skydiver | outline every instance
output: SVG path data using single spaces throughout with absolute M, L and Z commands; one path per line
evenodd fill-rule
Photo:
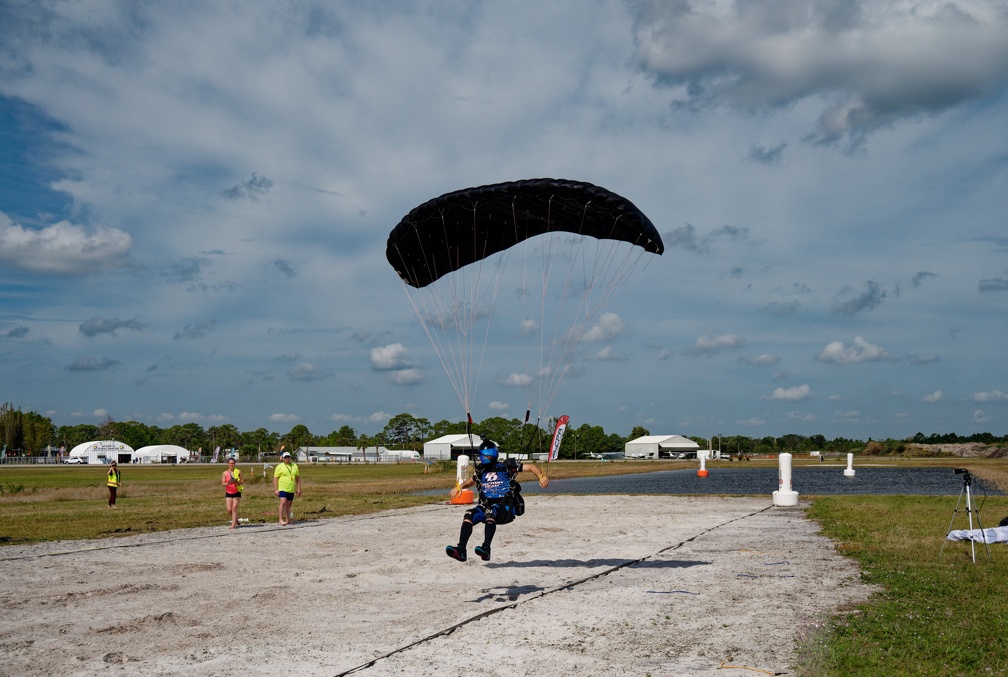
M 536 476 L 541 487 L 546 488 L 550 481 L 538 467 L 531 463 L 522 463 L 513 459 L 499 460 L 499 453 L 495 444 L 488 439 L 483 439 L 478 450 L 476 467 L 473 476 L 451 490 L 450 497 L 455 498 L 462 489 L 477 487 L 479 497 L 478 504 L 466 512 L 461 526 L 459 542 L 456 546 L 446 546 L 446 555 L 460 561 L 467 561 L 466 545 L 473 532 L 473 525 L 481 522 L 485 523 L 483 543 L 473 549 L 483 561 L 489 561 L 491 556 L 491 544 L 498 524 L 505 524 L 524 513 L 524 501 L 520 494 L 520 484 L 515 480 L 519 472 L 527 471 Z

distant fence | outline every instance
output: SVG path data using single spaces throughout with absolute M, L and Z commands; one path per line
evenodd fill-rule
M 317 460 L 299 461 L 301 463 L 313 463 L 337 465 L 342 464 L 377 464 L 418 463 L 431 462 L 431 459 L 416 458 L 382 457 L 378 459 L 369 456 L 366 460 L 361 457 L 355 457 L 351 460 L 331 460 L 322 458 Z M 21 456 L 0 456 L 0 465 L 60 465 L 67 457 Z M 270 463 L 274 464 L 280 462 L 278 458 L 263 458 L 256 460 L 237 460 L 241 464 Z M 180 464 L 207 464 L 214 463 L 209 455 L 205 455 L 196 460 L 181 461 Z M 168 460 L 161 463 L 144 462 L 143 465 L 173 465 L 173 460 Z M 227 462 L 222 459 L 217 461 L 219 465 Z M 94 463 L 82 465 L 103 465 L 100 463 Z M 139 459 L 134 462 L 139 464 Z
M 0 464 L 13 465 L 45 465 L 49 464 L 56 465 L 60 463 L 62 459 L 57 457 L 31 456 L 5 456 L 0 458 Z

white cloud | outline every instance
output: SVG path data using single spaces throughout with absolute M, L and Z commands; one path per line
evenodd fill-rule
M 744 345 L 744 341 L 736 334 L 715 335 L 708 333 L 698 338 L 692 347 L 685 351 L 692 354 L 706 354 L 708 355 L 740 348 Z
M 620 317 L 615 313 L 609 312 L 601 315 L 597 323 L 585 331 L 582 337 L 582 341 L 587 342 L 598 342 L 611 340 L 619 336 L 629 333 L 629 329 Z
M 626 357 L 615 352 L 612 346 L 605 346 L 594 354 L 589 359 L 597 361 L 618 361 L 627 359 Z
M 190 422 L 219 423 L 223 423 L 229 420 L 226 416 L 218 414 L 204 414 L 197 412 L 187 412 L 180 412 L 177 418 L 180 420 Z
M 509 410 L 509 404 L 498 401 L 491 401 L 488 406 L 491 411 L 501 412 Z
M 852 345 L 848 348 L 840 341 L 835 341 L 826 345 L 816 358 L 821 361 L 842 364 L 855 364 L 887 360 L 891 357 L 882 347 L 871 344 L 860 336 L 856 336 Z
M 978 403 L 1001 403 L 1008 402 L 1008 394 L 1005 393 L 999 390 L 994 390 L 987 392 L 977 392 L 970 396 L 969 400 Z
M 934 403 L 938 402 L 943 399 L 944 395 L 943 391 L 937 390 L 932 393 L 928 394 L 923 397 L 923 402 Z
M 792 412 L 788 412 L 787 417 L 789 420 L 793 420 L 803 422 L 812 422 L 816 420 L 815 416 L 810 413 L 805 413 L 793 411 Z
M 756 366 L 773 366 L 779 363 L 782 360 L 780 356 L 763 353 L 759 355 L 743 358 L 741 359 L 744 363 Z
M 409 368 L 392 371 L 388 376 L 388 381 L 396 385 L 414 385 L 422 383 L 424 379 L 423 373 L 419 369 L 413 368 Z
M 370 359 L 372 368 L 376 370 L 394 370 L 406 368 L 412 366 L 406 347 L 400 343 L 395 343 L 370 349 Z
M 133 239 L 127 232 L 113 228 L 97 228 L 90 235 L 84 227 L 63 221 L 38 230 L 26 228 L 16 224 L 5 213 L 0 213 L 0 260 L 12 267 L 34 272 L 61 275 L 80 275 L 102 273 L 132 265 L 129 255 L 133 247 Z
M 147 328 L 147 323 L 141 321 L 136 318 L 124 321 L 117 318 L 104 318 L 94 317 L 84 322 L 79 326 L 78 331 L 85 336 L 92 337 L 106 333 L 114 336 L 119 329 L 128 329 L 136 331 L 142 331 Z
M 66 367 L 67 370 L 73 372 L 89 372 L 106 371 L 114 367 L 119 364 L 119 360 L 109 357 L 98 358 L 90 357 L 79 357 Z
M 741 420 L 737 420 L 736 424 L 743 426 L 747 426 L 754 427 L 761 426 L 765 424 L 765 420 L 758 417 L 750 417 L 752 418 Z
M 328 378 L 332 375 L 331 371 L 318 365 L 311 363 L 302 362 L 290 367 L 287 371 L 288 378 L 293 381 L 316 381 Z
M 301 418 L 297 415 L 289 413 L 273 413 L 267 418 L 274 423 L 293 423 L 301 420 Z
M 789 107 L 807 98 L 823 109 L 810 139 L 827 145 L 844 141 L 848 147 L 857 146 L 865 134 L 903 120 L 913 120 L 924 114 L 935 114 L 998 90 L 1008 78 L 1008 17 L 997 0 L 926 1 L 909 3 L 860 1 L 825 3 L 814 0 L 794 0 L 785 3 L 699 2 L 645 2 L 636 29 L 639 62 L 661 84 L 667 84 L 679 102 L 693 107 L 728 106 L 746 110 Z
M 798 401 L 808 399 L 811 395 L 811 389 L 809 385 L 803 384 L 804 385 L 787 388 L 777 387 L 770 396 L 763 396 L 763 399 L 771 400 L 792 401 Z
M 532 381 L 532 377 L 526 374 L 512 373 L 506 378 L 500 381 L 501 384 L 506 386 L 523 387 L 529 385 Z

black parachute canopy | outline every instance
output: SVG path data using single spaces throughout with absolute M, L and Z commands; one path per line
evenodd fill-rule
M 606 189 L 586 182 L 543 178 L 501 183 L 469 188 L 448 193 L 424 203 L 410 211 L 391 232 L 388 239 L 386 255 L 389 262 L 406 284 L 420 289 L 447 274 L 506 249 L 529 238 L 549 232 L 563 231 L 603 239 L 622 240 L 659 255 L 665 250 L 661 238 L 651 221 L 630 201 Z

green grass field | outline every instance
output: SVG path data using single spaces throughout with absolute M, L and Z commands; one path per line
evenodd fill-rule
M 990 544 L 990 560 L 982 544 L 977 544 L 975 565 L 967 542 L 949 542 L 940 556 L 944 538 L 956 505 L 956 498 L 909 496 L 833 496 L 816 498 L 807 514 L 823 526 L 824 533 L 838 543 L 839 551 L 859 562 L 865 581 L 883 587 L 869 602 L 834 617 L 817 633 L 801 641 L 799 675 L 1008 675 L 1008 593 L 1008 545 Z M 996 526 L 1008 513 L 1008 496 L 989 497 L 979 514 L 985 527 Z M 961 504 L 954 528 L 967 529 L 965 504 Z
M 6 520 L 0 527 L 0 542 L 5 545 L 55 540 L 97 538 L 228 523 L 220 477 L 225 467 L 220 464 L 183 465 L 121 465 L 122 484 L 118 492 L 117 511 L 107 508 L 106 466 L 33 465 L 0 467 L 0 503 Z M 358 464 L 301 464 L 303 496 L 294 503 L 294 519 L 335 517 L 444 501 L 455 480 L 455 463 L 433 464 L 425 474 L 423 464 Z M 272 474 L 264 479 L 262 464 L 239 464 L 246 482 L 238 514 L 254 522 L 276 521 L 278 501 L 273 493 Z M 684 461 L 666 462 L 629 461 L 612 463 L 553 463 L 548 474 L 554 478 L 628 473 L 687 467 Z M 432 496 L 420 492 L 442 489 L 445 494 Z
M 949 543 L 939 556 L 956 503 L 955 496 L 801 496 L 810 501 L 808 516 L 817 521 L 843 554 L 859 562 L 866 582 L 878 585 L 881 591 L 865 604 L 842 611 L 799 639 L 798 675 L 1008 675 L 1008 643 L 1004 631 L 1008 626 L 1008 545 L 990 545 L 991 558 L 980 544 L 974 565 L 968 543 Z M 6 518 L 0 528 L 0 541 L 6 544 L 126 535 L 150 531 L 225 524 L 227 520 L 220 480 L 222 465 L 124 466 L 118 511 L 107 509 L 103 466 L 9 466 L 0 468 L 0 505 Z M 303 498 L 295 502 L 295 519 L 357 514 L 442 501 L 456 478 L 453 463 L 442 463 L 425 474 L 422 465 L 302 465 Z M 555 462 L 548 472 L 552 478 L 615 474 L 696 467 L 696 461 Z M 1008 461 L 997 459 L 903 459 L 865 458 L 857 464 L 967 467 L 988 487 L 1008 488 Z M 246 479 L 240 514 L 256 523 L 277 520 L 271 477 L 262 478 L 262 465 L 240 464 Z M 981 506 L 980 518 L 988 528 L 1008 515 L 1008 496 L 989 496 Z M 954 528 L 966 528 L 965 505 L 960 505 Z M 774 460 L 757 460 L 751 465 L 776 465 Z M 819 462 L 796 458 L 795 465 Z M 444 490 L 445 494 L 424 495 L 429 490 Z M 713 470 L 725 463 L 714 462 L 707 465 Z

